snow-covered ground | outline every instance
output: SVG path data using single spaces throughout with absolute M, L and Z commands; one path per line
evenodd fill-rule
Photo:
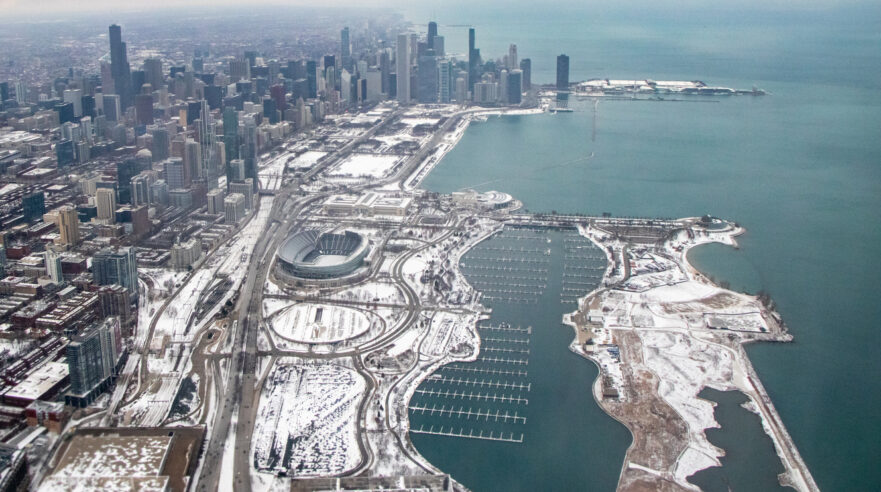
M 326 304 L 302 303 L 283 309 L 271 318 L 270 323 L 273 329 L 278 335 L 295 341 L 307 343 L 331 343 L 352 338 L 366 332 L 370 326 L 370 321 L 365 314 L 355 309 Z
M 374 302 L 388 304 L 402 303 L 405 301 L 403 295 L 398 288 L 394 284 L 386 282 L 380 282 L 372 281 L 328 295 L 330 299 L 350 300 L 366 302 Z
M 704 429 L 718 427 L 714 417 L 712 403 L 697 396 L 703 388 L 708 386 L 723 391 L 738 389 L 732 381 L 743 376 L 737 371 L 734 353 L 719 346 L 699 341 L 692 337 L 677 333 L 644 331 L 639 333 L 643 343 L 644 364 L 661 379 L 657 390 L 661 397 L 675 409 L 688 425 L 689 439 L 689 460 L 677 463 L 675 474 L 682 484 L 687 477 L 708 466 L 718 466 L 721 452 L 707 440 Z
M 352 154 L 329 172 L 329 176 L 346 176 L 359 177 L 380 178 L 388 174 L 401 159 L 401 156 L 391 155 L 363 154 Z
M 260 398 L 254 434 L 254 458 L 259 471 L 283 472 L 293 477 L 306 477 L 336 475 L 356 467 L 362 459 L 357 436 L 358 405 L 366 388 L 365 380 L 354 370 L 336 364 L 315 362 L 308 363 L 299 360 L 278 364 L 266 379 Z
M 315 165 L 319 160 L 328 154 L 327 152 L 319 151 L 307 151 L 293 159 L 287 163 L 287 168 L 299 170 L 309 169 Z

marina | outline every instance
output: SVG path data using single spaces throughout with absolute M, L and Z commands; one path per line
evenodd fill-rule
M 620 426 L 604 424 L 605 428 L 550 437 L 543 435 L 559 421 L 582 421 L 570 414 L 573 407 L 589 412 L 598 410 L 588 392 L 569 393 L 574 389 L 563 381 L 573 377 L 588 387 L 595 376 L 593 368 L 567 352 L 569 330 L 559 323 L 566 308 L 560 301 L 566 296 L 583 296 L 598 285 L 606 266 L 603 253 L 573 229 L 530 226 L 507 226 L 501 231 L 475 247 L 463 257 L 460 265 L 467 279 L 481 294 L 481 302 L 492 309 L 491 317 L 477 324 L 482 346 L 475 362 L 457 362 L 443 366 L 417 388 L 410 404 L 411 437 L 421 452 L 434 462 L 436 453 L 456 453 L 463 460 L 477 460 L 487 453 L 500 457 L 509 466 L 525 466 L 532 461 L 556 456 L 555 442 L 565 442 L 573 438 L 585 439 L 623 430 Z M 458 470 L 466 487 L 472 478 L 468 472 Z M 570 403 L 562 407 L 554 403 L 561 393 Z M 469 445 L 455 444 L 467 439 Z

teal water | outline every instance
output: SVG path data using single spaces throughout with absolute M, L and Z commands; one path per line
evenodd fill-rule
M 482 343 L 480 358 L 475 363 L 447 365 L 435 373 L 448 381 L 428 380 L 419 386 L 411 406 L 516 415 L 527 420 L 506 422 L 491 418 L 410 411 L 411 429 L 429 429 L 509 437 L 524 439 L 517 443 L 411 433 L 411 439 L 425 457 L 474 492 L 497 491 L 520 492 L 578 490 L 590 483 L 593 490 L 614 490 L 625 454 L 631 438 L 625 427 L 608 417 L 595 403 L 591 390 L 598 373 L 595 365 L 567 349 L 573 338 L 573 329 L 562 324 L 562 315 L 575 309 L 574 303 L 561 304 L 561 290 L 572 285 L 564 279 L 565 266 L 573 266 L 573 255 L 590 255 L 594 260 L 578 260 L 579 265 L 594 264 L 592 271 L 579 270 L 590 277 L 588 291 L 596 286 L 606 263 L 603 253 L 575 231 L 531 232 L 505 229 L 505 233 L 483 242 L 463 257 L 463 270 L 470 283 L 485 293 L 484 304 L 492 308 L 492 318 L 479 324 Z M 515 404 L 471 398 L 419 394 L 423 391 L 454 391 L 463 393 L 523 398 L 528 401 Z M 503 322 L 524 329 L 531 328 L 531 334 L 486 330 Z M 503 236 L 516 233 L 533 239 L 513 240 Z M 541 250 L 537 253 L 507 252 L 498 249 Z M 510 373 L 473 372 L 473 369 L 517 372 Z M 527 259 L 531 262 L 503 261 L 512 258 Z
M 755 459 L 755 456 L 775 456 L 775 450 L 773 442 L 763 430 L 760 417 L 740 405 L 749 400 L 743 393 L 736 391 L 724 392 L 707 388 L 700 393 L 699 397 L 715 402 L 714 417 L 722 427 L 707 430 L 708 441 L 725 450 L 725 455 L 720 459 L 722 466 L 705 469 L 689 477 L 689 481 L 697 485 L 705 492 L 754 491 L 793 491 L 778 484 L 777 475 L 786 471 L 779 460 Z
M 766 11 L 752 5 L 718 16 L 704 10 L 620 12 L 607 5 L 591 14 L 575 6 L 518 16 L 516 7 L 494 15 L 479 8 L 436 13 L 440 24 L 474 23 L 483 55 L 502 55 L 509 42 L 518 42 L 520 56 L 533 58 L 536 82 L 551 82 L 554 55 L 565 51 L 572 59 L 572 78 L 619 77 L 694 79 L 741 88 L 757 85 L 773 93 L 763 98 L 734 97 L 694 103 L 601 101 L 594 142 L 590 101 L 572 102 L 578 113 L 496 118 L 472 125 L 460 143 L 428 177 L 423 186 L 442 193 L 469 187 L 509 191 L 533 211 L 560 211 L 670 217 L 713 214 L 740 222 L 749 232 L 738 239 L 741 248 L 703 247 L 690 256 L 705 272 L 741 290 L 766 290 L 771 294 L 795 338 L 795 343 L 750 346 L 749 355 L 821 490 L 873 490 L 881 481 L 875 457 L 881 454 L 881 373 L 878 284 L 881 274 L 881 10 L 881 6 L 866 3 L 843 7 L 827 6 L 801 12 Z M 602 466 L 585 460 L 584 466 L 597 471 Z M 441 469 L 453 460 L 436 460 Z

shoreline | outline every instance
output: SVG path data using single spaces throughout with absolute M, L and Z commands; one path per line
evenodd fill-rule
M 603 364 L 596 356 L 596 352 L 589 352 L 580 342 L 578 316 L 584 317 L 585 309 L 591 302 L 600 298 L 607 288 L 600 287 L 581 298 L 577 310 L 564 316 L 564 323 L 573 328 L 574 337 L 569 349 L 594 363 L 599 369 L 599 374 L 592 387 L 594 398 L 600 408 L 627 427 L 631 434 L 632 441 L 626 453 L 619 480 L 619 489 L 644 481 L 671 480 L 684 490 L 697 490 L 695 486 L 686 479 L 701 470 L 720 465 L 718 460 L 725 452 L 706 441 L 706 429 L 719 426 L 711 412 L 709 423 L 691 418 L 676 409 L 676 401 L 657 393 L 657 386 L 651 396 L 670 405 L 693 432 L 698 429 L 703 438 L 691 434 L 685 442 L 680 438 L 680 452 L 674 457 L 668 457 L 664 471 L 634 462 L 634 455 L 640 454 L 639 443 L 645 439 L 652 440 L 651 432 L 642 436 L 634 427 L 639 418 L 627 414 L 608 401 L 603 394 L 604 375 Z M 716 406 L 696 396 L 707 386 L 722 390 L 737 389 L 746 396 L 761 418 L 763 429 L 774 444 L 776 452 L 785 470 L 779 481 L 798 490 L 814 491 L 818 489 L 761 383 L 742 345 L 756 341 L 791 341 L 791 337 L 780 322 L 773 339 L 766 336 L 741 339 L 732 344 L 712 344 L 707 346 L 731 352 L 732 375 L 719 381 L 703 381 L 697 385 L 692 398 L 702 400 L 712 407 Z M 746 229 L 731 227 L 725 231 L 682 242 L 679 254 L 674 256 L 690 281 L 696 281 L 710 288 L 710 292 L 736 295 L 756 300 L 753 296 L 734 293 L 715 284 L 686 260 L 688 252 L 696 246 L 717 242 L 737 247 L 736 237 L 744 233 Z M 699 458 L 693 454 L 702 439 L 705 443 L 700 448 L 719 451 L 712 456 L 713 463 L 704 460 L 702 464 L 693 461 Z M 611 263 L 619 251 L 623 252 L 626 245 L 615 245 L 611 252 L 603 247 L 610 265 L 603 277 L 604 283 L 610 283 Z M 685 332 L 699 343 L 712 342 L 703 333 L 694 333 L 687 327 Z M 598 245 L 602 244 L 599 237 L 588 228 L 579 228 L 580 232 Z M 644 353 L 651 344 L 647 345 L 643 337 L 637 335 L 638 352 Z M 767 309 L 767 322 L 776 324 L 780 314 Z M 664 380 L 662 374 L 650 369 L 658 379 Z M 730 388 L 717 387 L 723 380 Z M 663 249 L 673 251 L 667 241 Z M 622 345 L 622 354 L 629 354 Z M 693 219 L 681 219 L 686 222 Z

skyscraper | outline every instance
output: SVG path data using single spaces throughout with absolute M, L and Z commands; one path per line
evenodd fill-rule
M 287 108 L 286 97 L 286 93 L 285 88 L 283 84 L 275 84 L 270 87 L 270 94 L 272 98 L 276 103 L 276 109 L 281 112 L 282 116 Z
M 151 203 L 150 188 L 152 180 L 149 174 L 141 173 L 131 179 L 131 201 L 133 206 L 148 205 Z
M 94 280 L 97 285 L 107 285 L 116 284 L 126 288 L 134 299 L 138 297 L 137 270 L 137 261 L 134 247 L 123 247 L 115 250 L 107 248 L 100 251 L 93 256 L 92 268 Z
M 192 139 L 186 139 L 184 147 L 184 157 L 185 173 L 189 176 L 191 181 L 193 180 L 200 179 L 204 177 L 203 173 L 204 167 L 202 162 L 201 147 L 199 143 Z
M 444 36 L 439 35 L 434 37 L 433 42 L 431 48 L 434 49 L 436 56 L 441 57 L 445 57 L 445 40 Z
M 341 61 L 342 67 L 350 71 L 350 73 L 352 69 L 351 64 L 351 54 L 350 33 L 348 27 L 344 27 L 341 31 Z M 293 75 L 290 76 L 293 78 Z
M 438 65 L 436 57 L 434 55 L 434 51 L 429 49 L 425 55 L 419 57 L 418 62 L 417 83 L 417 98 L 420 103 L 437 103 L 438 99 Z
M 83 115 L 82 106 L 82 101 L 83 91 L 80 89 L 69 89 L 64 91 L 63 95 L 63 99 L 65 103 L 69 103 L 73 104 L 74 115 L 77 119 Z
M 434 40 L 438 33 L 437 27 L 437 23 L 433 21 L 428 23 L 427 41 L 427 45 L 429 49 L 434 49 Z
M 523 58 L 520 63 L 520 69 L 522 72 L 522 87 L 523 91 L 527 91 L 531 89 L 531 59 L 527 58 Z
M 45 204 L 45 196 L 43 192 L 35 192 L 22 197 L 22 208 L 25 221 L 30 222 L 39 218 L 41 218 L 46 211 Z
M 79 224 L 78 215 L 76 209 L 68 205 L 58 208 L 57 223 L 60 234 L 59 242 L 64 245 L 77 245 L 80 241 Z
M 306 62 L 306 76 L 308 87 L 308 97 L 313 98 L 317 97 L 317 64 L 314 60 L 310 60 Z
M 478 56 L 476 51 L 475 28 L 469 28 L 468 35 L 468 65 L 469 69 L 468 76 L 468 90 L 473 91 L 474 84 L 476 83 L 478 78 L 477 71 Z
M 224 108 L 223 117 L 224 142 L 227 168 L 227 182 L 231 181 L 230 180 L 229 162 L 239 158 L 238 119 L 238 115 L 234 107 L 228 106 Z
M 145 81 L 151 85 L 154 90 L 159 90 L 164 84 L 164 78 L 162 61 L 158 58 L 147 58 L 143 64 L 143 70 L 145 74 Z
M 131 180 L 139 171 L 138 162 L 130 158 L 116 164 L 117 171 L 118 195 L 118 203 L 131 203 Z
M 507 100 L 508 104 L 515 104 L 519 105 L 521 103 L 522 85 L 522 71 L 518 69 L 514 69 L 508 74 L 507 85 Z
M 70 378 L 70 392 L 65 396 L 66 404 L 78 407 L 86 407 L 102 392 L 107 389 L 110 383 L 117 374 L 117 366 L 123 351 L 122 339 L 118 317 L 111 317 L 98 324 L 88 327 L 82 334 L 72 336 L 71 340 L 66 349 Z
M 519 69 L 517 48 L 516 44 L 510 44 L 509 49 L 507 62 L 507 66 L 509 70 Z
M 171 157 L 164 162 L 165 180 L 169 189 L 173 190 L 186 188 L 189 184 L 187 179 L 188 175 L 186 172 L 183 159 L 179 157 Z
M 131 89 L 131 72 L 126 53 L 126 45 L 121 39 L 121 30 L 120 26 L 114 24 L 109 27 L 110 54 L 111 56 L 111 73 L 114 83 L 115 92 L 120 96 L 120 102 L 122 109 L 128 108 L 132 92 Z
M 153 99 L 151 94 L 139 94 L 135 96 L 134 102 L 136 111 L 136 119 L 138 125 L 150 125 L 154 122 L 153 111 Z
M 116 94 L 103 94 L 103 110 L 107 120 L 114 122 L 118 121 L 122 115 L 122 109 L 120 101 L 120 96 Z
M 63 282 L 61 258 L 51 247 L 47 247 L 45 254 L 45 259 L 47 275 L 53 282 L 57 284 Z
M 257 125 L 254 117 L 250 116 L 246 116 L 244 123 L 243 155 L 242 155 L 245 165 L 245 178 L 252 178 L 254 183 L 258 183 L 257 170 L 257 155 L 258 151 L 257 132 Z
M 562 54 L 557 57 L 556 86 L 557 90 L 568 90 L 569 86 L 569 56 Z
M 170 145 L 169 136 L 167 128 L 160 126 L 157 127 L 152 128 L 150 132 L 152 136 L 152 145 L 151 149 L 153 162 L 159 162 L 169 158 L 169 149 Z
M 439 79 L 438 94 L 440 103 L 450 103 L 452 95 L 451 86 L 451 74 L 452 70 L 451 61 L 442 58 L 438 66 Z
M 405 34 L 399 34 L 397 38 L 396 57 L 396 66 L 397 100 L 402 104 L 408 104 L 410 100 L 410 63 L 409 36 Z
M 115 191 L 111 188 L 100 188 L 96 190 L 97 219 L 110 223 L 115 223 L 116 200 Z
M 209 187 L 216 187 L 218 176 L 219 178 L 219 163 L 217 162 L 216 147 L 216 137 L 213 117 L 206 100 L 202 99 L 200 103 L 199 141 L 201 157 L 201 168 L 198 175 L 209 180 Z

